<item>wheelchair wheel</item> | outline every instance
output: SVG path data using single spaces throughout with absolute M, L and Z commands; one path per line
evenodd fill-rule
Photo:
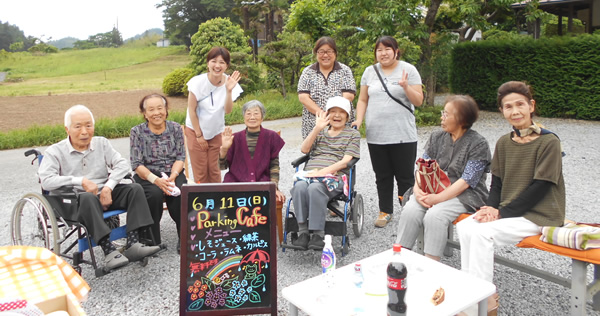
M 360 237 L 362 233 L 364 220 L 364 208 L 363 199 L 361 194 L 356 194 L 352 204 L 351 211 L 352 212 L 351 216 L 353 232 L 356 237 Z
M 12 241 L 14 245 L 19 245 L 43 247 L 48 249 L 60 256 L 59 232 L 57 222 L 52 208 L 48 202 L 41 194 L 32 192 L 24 195 L 14 206 L 11 221 L 11 231 Z

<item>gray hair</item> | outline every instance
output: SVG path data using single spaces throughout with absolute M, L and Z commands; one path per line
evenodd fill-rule
M 71 126 L 73 113 L 77 112 L 81 112 L 83 111 L 89 113 L 92 119 L 92 124 L 95 125 L 95 122 L 94 117 L 91 111 L 86 106 L 82 105 L 74 105 L 65 112 L 64 123 L 65 127 L 68 128 Z
M 245 112 L 250 109 L 257 107 L 260 108 L 263 120 L 265 117 L 266 111 L 264 106 L 260 101 L 256 100 L 252 100 L 247 102 L 242 106 L 242 114 L 245 115 Z

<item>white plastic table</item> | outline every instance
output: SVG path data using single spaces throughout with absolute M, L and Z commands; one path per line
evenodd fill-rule
M 282 290 L 282 295 L 289 303 L 290 315 L 298 315 L 298 308 L 312 316 L 325 315 L 386 315 L 387 295 L 387 281 L 386 268 L 392 257 L 391 249 L 370 257 L 360 260 L 364 277 L 364 282 L 361 288 L 357 288 L 352 281 L 355 263 L 349 264 L 334 271 L 334 284 L 328 289 L 322 275 L 291 285 Z M 433 260 L 403 248 L 401 252 L 402 260 L 408 267 L 406 303 L 407 302 L 409 316 L 424 315 L 454 315 L 478 303 L 478 315 L 483 316 L 487 315 L 487 298 L 496 291 L 495 285 Z M 430 301 L 435 291 L 441 286 L 445 291 L 445 301 L 436 307 Z

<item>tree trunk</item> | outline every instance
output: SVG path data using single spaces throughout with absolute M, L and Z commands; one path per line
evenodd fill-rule
M 285 83 L 284 73 L 284 69 L 280 69 L 280 78 L 281 82 L 282 94 L 285 100 L 286 97 L 287 99 Z
M 249 10 L 248 6 L 245 6 L 242 8 L 243 12 L 243 25 L 244 31 L 248 31 L 250 27 L 249 24 L 250 23 L 249 18 Z
M 440 6 L 444 0 L 431 0 L 430 7 L 429 5 L 425 19 L 425 25 L 427 25 L 429 37 L 421 39 L 421 49 L 422 49 L 420 61 L 421 66 L 422 76 L 425 80 L 426 99 L 425 101 L 426 105 L 432 106 L 435 95 L 435 76 L 431 62 L 432 52 L 431 36 L 433 35 L 433 30 L 436 16 Z

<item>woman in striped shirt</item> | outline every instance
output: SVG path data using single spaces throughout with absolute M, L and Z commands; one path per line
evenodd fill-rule
M 341 177 L 349 172 L 347 165 L 351 159 L 360 157 L 360 132 L 346 125 L 350 116 L 351 106 L 350 101 L 340 96 L 334 96 L 327 101 L 326 112 L 319 113 L 316 118 L 315 126 L 303 142 L 301 146 L 301 152 L 311 155 L 301 175 L 296 175 L 297 180 L 291 192 L 299 228 L 299 237 L 288 248 L 303 250 L 311 249 L 316 250 L 322 250 L 324 245 L 323 241 L 328 201 L 342 192 L 344 184 Z M 309 237 L 309 230 L 313 231 L 313 235 Z M 321 181 L 312 181 L 316 177 Z

